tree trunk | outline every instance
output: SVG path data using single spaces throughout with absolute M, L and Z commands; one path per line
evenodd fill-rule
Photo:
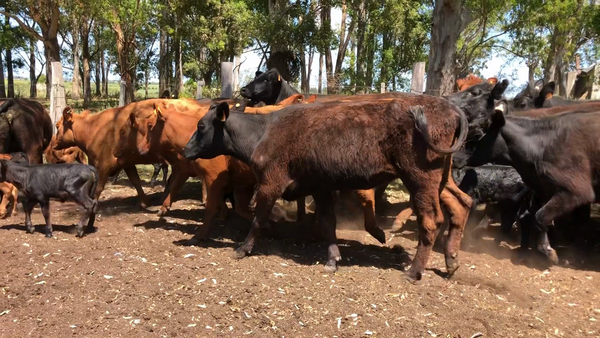
M 318 86 L 317 90 L 318 94 L 322 94 L 322 78 L 323 60 L 323 55 L 321 52 L 319 55 L 319 61 L 318 80 Z
M 301 64 L 301 83 L 300 88 L 302 93 L 306 94 L 308 92 L 307 87 L 307 83 L 309 83 L 308 79 L 307 78 L 307 63 L 305 51 L 300 52 Z
M 535 82 L 535 71 L 538 65 L 531 62 L 529 63 L 528 64 L 528 81 L 529 85 L 533 85 Z
M 312 65 L 314 58 L 314 54 L 315 50 L 314 47 L 310 47 L 309 50 L 308 62 L 307 71 L 307 89 L 306 94 L 310 94 L 310 80 L 312 72 Z
M 366 64 L 367 65 L 365 77 L 365 88 L 363 89 L 363 93 L 367 93 L 373 86 L 374 67 L 375 51 L 377 43 L 374 32 L 371 29 L 367 35 L 368 48 L 364 51 L 367 53 Z
M 121 80 L 125 82 L 125 100 L 124 104 L 126 105 L 133 102 L 135 93 L 132 73 L 129 62 L 130 58 L 130 48 L 134 48 L 133 43 L 135 42 L 128 39 L 131 37 L 124 35 L 123 30 L 120 23 L 118 22 L 113 23 L 112 27 L 116 35 L 117 59 Z M 116 9 L 113 9 L 117 17 Z
M 346 1 L 344 0 L 342 2 L 342 14 L 340 31 L 340 35 L 339 39 L 340 43 L 336 60 L 335 67 L 335 76 L 337 80 L 341 75 L 341 70 L 346 53 L 348 45 L 354 29 L 355 21 L 351 21 L 347 34 L 346 33 L 346 26 L 347 10 Z
M 81 78 L 79 64 L 79 54 L 80 44 L 79 31 L 79 27 L 77 27 L 77 23 L 74 23 L 76 27 L 72 32 L 73 44 L 73 72 L 72 83 L 71 98 L 74 100 L 79 100 L 81 97 Z
M 101 64 L 101 56 L 98 52 L 98 58 L 95 63 L 95 94 L 97 97 L 101 96 Z
M 437 0 L 435 4 L 431 34 L 431 38 L 429 60 L 427 75 L 426 94 L 437 96 L 447 95 L 453 92 L 455 81 L 456 43 L 459 36 L 470 19 L 467 17 L 468 13 L 462 9 L 461 0 Z
M 331 48 L 329 44 L 325 44 L 324 49 L 325 67 L 326 71 L 327 85 L 327 95 L 335 94 L 337 90 L 337 85 L 333 75 L 333 65 L 331 53 Z M 321 15 L 321 19 L 322 25 L 321 29 L 327 32 L 331 30 L 331 7 L 327 5 L 322 4 Z
M 15 96 L 14 85 L 13 68 L 12 55 L 12 50 L 7 48 L 6 52 L 6 56 L 7 78 L 7 83 L 8 87 L 7 92 L 7 97 L 12 98 L 16 97 Z
M 81 39 L 83 70 L 83 88 L 84 100 L 83 107 L 86 108 L 90 106 L 92 98 L 91 89 L 91 83 L 90 60 L 91 57 L 90 52 L 89 43 L 90 23 L 87 18 L 84 18 L 82 22 L 80 34 L 81 34 Z
M 556 33 L 554 33 L 551 39 L 551 43 L 547 58 L 545 62 L 543 67 L 544 71 L 544 84 L 555 80 L 556 59 L 557 49 L 557 38 L 558 38 Z
M 103 50 L 101 53 L 100 51 L 100 56 L 102 72 L 101 77 L 102 75 L 102 93 L 103 97 L 108 98 L 108 83 L 109 63 Z
M 37 79 L 36 72 L 35 68 L 36 62 L 35 52 L 36 40 L 30 38 L 29 57 L 29 64 L 30 94 L 30 98 L 37 98 Z M 1 59 L 0 62 L 1 64 Z
M 50 99 L 51 88 L 52 70 L 52 62 L 61 62 L 60 53 L 60 46 L 56 37 L 54 38 L 49 38 L 44 41 L 44 45 L 46 53 L 47 60 L 46 65 L 46 99 Z
M 359 88 L 357 89 L 360 91 L 364 88 L 366 75 L 365 72 L 366 67 L 365 38 L 367 27 L 367 14 L 365 0 L 360 0 L 358 5 L 358 9 L 357 18 L 358 22 L 356 48 L 356 56 L 357 60 L 356 67 L 356 83 Z
M 6 90 L 4 74 L 4 69 L 2 57 L 2 52 L 0 49 L 0 98 L 6 98 Z
M 176 32 L 177 36 L 174 42 L 174 48 L 175 60 L 176 64 L 175 75 L 174 92 L 175 98 L 179 98 L 183 91 L 183 63 L 182 58 L 181 39 Z
M 163 25 L 161 25 L 159 41 L 159 59 L 158 66 L 159 88 L 159 95 L 161 95 L 166 88 L 167 90 L 167 82 L 166 78 L 167 74 L 166 66 L 168 58 L 167 53 L 167 33 Z M 166 17 L 167 14 L 165 9 L 163 12 L 163 17 Z

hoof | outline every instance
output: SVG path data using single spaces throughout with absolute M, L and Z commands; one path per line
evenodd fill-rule
M 52 238 L 52 233 L 46 233 L 45 236 L 47 238 Z
M 457 258 L 455 257 L 448 256 L 447 255 L 446 260 L 447 278 L 453 277 L 452 276 L 460 266 L 460 265 Z
M 147 201 L 142 201 L 141 203 L 140 201 L 140 206 L 143 208 L 147 208 L 149 204 Z
M 327 273 L 334 273 L 338 270 L 337 265 L 335 261 L 331 262 L 327 262 L 324 267 L 324 271 Z
M 552 264 L 557 265 L 559 262 L 558 256 L 555 250 L 553 249 L 551 249 L 546 252 L 545 253 L 545 254 L 548 259 Z
M 385 244 L 386 242 L 386 237 L 385 232 L 381 229 L 377 228 L 373 233 L 370 233 L 374 238 L 382 244 Z
M 241 248 L 239 248 L 235 250 L 233 254 L 233 258 L 237 259 L 241 259 L 247 256 L 248 252 Z
M 31 227 L 27 227 L 26 231 L 31 234 L 35 233 L 33 232 L 35 231 L 33 226 Z
M 76 237 L 78 238 L 82 238 L 84 235 L 84 231 L 82 230 L 78 231 L 77 232 Z
M 413 270 L 412 266 L 405 274 L 406 280 L 413 284 L 414 284 L 422 278 L 422 273 L 418 271 Z
M 159 217 L 161 217 L 165 216 L 168 211 L 169 210 L 165 208 L 161 208 L 158 212 L 159 213 L 157 213 Z

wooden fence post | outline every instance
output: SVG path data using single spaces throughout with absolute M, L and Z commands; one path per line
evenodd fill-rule
M 121 80 L 120 83 L 120 89 L 119 102 L 119 106 L 124 106 L 125 104 L 125 98 L 126 86 L 126 82 L 123 80 Z
M 56 124 L 61 118 L 63 109 L 66 107 L 65 91 L 64 86 L 63 73 L 62 66 L 60 62 L 52 62 L 51 66 L 52 68 L 52 73 L 50 97 L 50 115 L 53 127 L 53 134 L 57 133 L 56 132 Z
M 571 98 L 571 93 L 577 77 L 577 71 L 570 71 L 572 72 L 567 72 L 566 77 L 566 90 L 565 97 L 567 98 Z
M 196 99 L 198 100 L 203 98 L 203 93 L 202 93 L 205 82 L 202 78 L 197 81 L 197 88 Z
M 232 98 L 233 94 L 233 62 L 221 62 L 221 83 L 222 87 L 221 92 L 221 98 Z
M 425 64 L 425 62 L 418 62 L 413 65 L 413 70 L 411 84 L 411 93 L 423 94 L 424 90 Z
M 597 63 L 594 67 L 592 78 L 591 95 L 590 99 L 595 100 L 596 100 L 600 99 L 600 63 Z
M 384 82 L 382 82 L 380 86 L 380 93 L 385 93 L 386 91 L 386 87 Z

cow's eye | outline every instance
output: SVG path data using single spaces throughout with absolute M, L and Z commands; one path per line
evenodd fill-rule
M 263 81 L 266 83 L 268 83 L 268 80 L 266 79 Z
M 471 91 L 471 95 L 476 96 L 480 95 L 481 93 L 482 92 L 478 89 L 473 90 Z
M 201 131 L 203 130 L 205 126 L 204 125 L 203 123 L 199 123 L 198 126 L 198 130 Z

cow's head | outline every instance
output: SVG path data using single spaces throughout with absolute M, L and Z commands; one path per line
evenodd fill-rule
M 197 129 L 187 144 L 184 149 L 184 156 L 189 159 L 195 159 L 199 158 L 208 159 L 224 154 L 226 150 L 226 140 L 224 127 L 225 123 L 229 116 L 230 110 L 229 106 L 225 101 L 211 106 L 209 110 L 200 120 L 197 125 Z
M 165 121 L 164 120 L 161 109 L 158 105 L 154 104 L 152 112 L 149 116 L 141 117 L 137 117 L 136 112 L 131 112 L 127 120 L 120 129 L 119 136 L 118 145 L 115 151 L 115 157 L 123 156 L 127 152 L 137 152 L 141 155 L 146 155 L 150 150 L 152 129 L 153 130 L 159 120 Z
M 461 168 L 465 166 L 471 166 L 475 167 L 490 163 L 507 165 L 511 165 L 511 161 L 509 155 L 506 143 L 502 137 L 500 132 L 506 121 L 504 112 L 500 110 L 496 110 L 496 112 L 490 116 L 485 128 L 480 128 L 478 137 L 469 139 L 465 144 L 464 149 L 458 152 L 453 155 L 453 166 L 457 168 Z
M 154 142 L 159 142 L 159 136 L 156 135 L 161 135 L 166 118 L 159 106 L 154 106 L 153 114 L 143 119 L 138 119 L 135 126 L 138 135 L 137 148 L 141 155 L 147 155 L 151 147 Z
M 258 101 L 262 101 L 273 97 L 274 96 L 278 95 L 278 91 L 281 87 L 282 78 L 279 72 L 275 67 L 261 74 L 260 74 L 252 81 L 244 87 L 240 89 L 240 95 L 246 98 Z
M 55 141 L 53 145 L 53 149 L 58 150 L 62 150 L 75 145 L 76 138 L 73 129 L 73 125 L 75 120 L 82 117 L 75 115 L 71 107 L 64 107 L 61 119 L 56 123 L 57 132 Z
M 509 83 L 506 79 L 502 81 L 494 84 L 486 82 L 470 87 L 465 90 L 445 97 L 464 111 L 470 123 L 481 118 L 487 118 L 498 109 L 503 110 L 506 114 L 506 104 L 503 100 L 503 95 Z

